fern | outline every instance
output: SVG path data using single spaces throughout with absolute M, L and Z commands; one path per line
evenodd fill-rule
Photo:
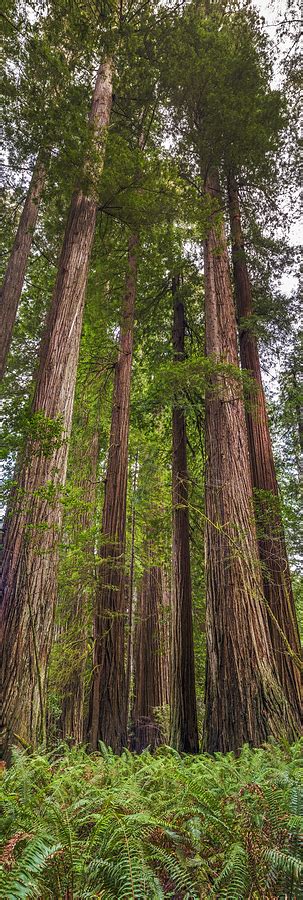
M 75 900 L 118 900 L 176 900 L 207 900 L 212 897 L 233 900 L 285 896 L 299 898 L 302 873 L 300 838 L 302 823 L 301 742 L 293 747 L 272 745 L 255 751 L 245 746 L 237 759 L 233 754 L 194 757 L 180 756 L 169 748 L 161 747 L 152 756 L 147 750 L 140 756 L 125 751 L 119 758 L 101 744 L 100 752 L 88 756 L 84 749 L 69 749 L 63 744 L 48 755 L 16 753 L 13 765 L 3 776 L 3 809 L 2 898 L 6 900 L 23 897 L 33 900 L 56 900 L 60 897 L 73 896 Z
M 175 855 L 162 848 L 158 847 L 154 857 L 157 869 L 161 868 L 162 875 L 168 876 L 172 887 L 176 891 L 180 892 L 182 891 L 189 895 L 194 900 L 198 900 L 198 895 L 195 891 L 195 888 L 190 877 L 181 861 L 177 859 Z
M 230 846 L 224 867 L 218 877 L 216 878 L 210 893 L 210 897 L 233 898 L 233 900 L 243 900 L 247 894 L 247 889 L 249 885 L 249 876 L 248 857 L 244 848 L 241 844 L 235 843 Z
M 292 856 L 284 851 L 277 849 L 272 849 L 265 852 L 265 858 L 275 867 L 276 871 L 288 876 L 292 880 L 299 881 L 299 879 L 303 877 L 303 863 L 297 858 Z
M 45 839 L 38 837 L 29 842 L 26 847 L 12 872 L 6 873 L 2 870 L 2 877 L 3 883 L 0 896 L 5 900 L 27 900 L 27 898 L 34 898 L 40 896 L 41 882 L 45 877 L 49 863 L 61 849 L 60 845 L 51 844 Z

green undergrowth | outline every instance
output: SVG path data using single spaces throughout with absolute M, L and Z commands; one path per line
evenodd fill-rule
M 161 748 L 153 755 L 146 751 L 139 756 L 125 752 L 119 759 L 101 745 L 99 754 L 87 755 L 84 749 L 69 749 L 64 746 L 48 754 L 15 752 L 12 767 L 3 773 L 2 798 L 4 809 L 3 824 L 1 897 L 10 900 L 29 898 L 67 900 L 101 898 L 108 900 L 128 898 L 172 898 L 178 900 L 201 898 L 224 898 L 228 900 L 270 898 L 302 900 L 302 815 L 303 811 L 302 768 L 302 742 L 290 747 L 280 748 L 273 744 L 254 751 L 245 746 L 237 759 L 233 754 L 195 757 L 181 756 L 169 748 Z

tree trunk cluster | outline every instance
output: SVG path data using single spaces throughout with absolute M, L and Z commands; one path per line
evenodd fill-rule
M 208 752 L 238 750 L 245 742 L 257 747 L 272 735 L 279 736 L 283 731 L 289 739 L 294 735 L 293 718 L 279 682 L 277 662 L 273 650 L 266 608 L 262 599 L 262 586 L 258 546 L 254 520 L 252 488 L 244 405 L 241 383 L 235 375 L 238 364 L 236 323 L 218 175 L 212 171 L 206 178 L 206 191 L 213 204 L 213 222 L 205 242 L 205 332 L 206 354 L 215 362 L 235 366 L 235 374 L 214 374 L 206 398 L 206 436 L 205 515 L 207 609 L 206 614 L 207 653 L 204 745 Z
M 229 204 L 232 244 L 232 256 L 237 313 L 239 326 L 240 357 L 243 370 L 247 370 L 253 379 L 253 389 L 245 410 L 252 484 L 254 493 L 259 552 L 262 565 L 262 577 L 264 596 L 267 602 L 268 621 L 275 658 L 283 691 L 293 709 L 293 713 L 299 725 L 300 697 L 300 674 L 291 652 L 299 659 L 300 653 L 300 643 L 281 513 L 278 487 L 264 391 L 263 387 L 257 339 L 252 325 L 253 307 L 252 291 L 246 261 L 238 192 L 235 180 L 230 175 L 228 183 Z M 290 649 L 285 643 L 286 636 Z
M 203 183 L 211 215 L 204 243 L 205 354 L 211 364 L 205 399 L 205 545 L 207 654 L 203 746 L 208 753 L 238 751 L 245 742 L 256 747 L 271 738 L 292 740 L 300 731 L 300 644 L 257 341 L 253 326 L 253 295 L 245 251 L 238 186 L 234 173 L 228 172 L 227 185 L 232 248 L 233 291 L 218 170 L 209 166 Z M 100 740 L 120 754 L 130 741 L 133 750 L 154 749 L 165 740 L 169 708 L 169 742 L 179 752 L 198 753 L 199 745 L 196 699 L 190 529 L 189 479 L 187 453 L 189 426 L 184 403 L 178 391 L 178 378 L 186 359 L 186 322 L 182 275 L 175 271 L 172 281 L 173 318 L 172 351 L 176 383 L 171 425 L 172 567 L 170 584 L 167 577 L 167 563 L 159 565 L 147 522 L 145 565 L 135 603 L 136 526 L 135 499 L 132 508 L 130 570 L 126 575 L 127 502 L 130 410 L 139 242 L 138 228 L 133 227 L 128 240 L 128 263 L 122 300 L 119 344 L 115 366 L 109 442 L 93 615 L 93 660 L 88 709 L 85 715 L 84 687 L 88 642 L 87 590 L 80 577 L 69 604 L 66 626 L 68 634 L 76 621 L 78 647 L 65 684 L 60 726 L 61 737 L 98 749 Z M 3 665 L 3 715 L 5 756 L 15 741 L 29 747 L 46 742 L 46 701 L 49 658 L 53 640 L 64 497 L 86 288 L 99 203 L 98 188 L 103 166 L 112 105 L 113 63 L 110 57 L 98 69 L 89 118 L 90 149 L 71 201 L 54 290 L 39 354 L 28 436 L 20 454 L 4 526 L 2 579 Z M 2 291 L 3 325 L 0 347 L 0 373 L 4 372 L 46 176 L 45 163 L 38 157 L 7 268 Z M 84 502 L 74 527 L 74 539 L 94 526 L 96 519 L 96 489 L 100 447 L 100 422 L 96 420 L 87 451 L 88 467 L 82 466 L 83 437 L 88 419 L 82 409 L 82 429 L 73 459 L 74 484 L 81 489 Z M 250 402 L 245 404 L 241 369 L 251 375 Z M 85 550 L 90 571 L 94 569 L 96 550 L 89 538 Z M 133 498 L 141 475 L 139 449 L 135 461 Z M 142 132 L 137 143 L 141 151 L 145 146 Z
M 61 494 L 66 478 L 68 446 L 72 422 L 73 405 L 87 276 L 95 228 L 97 202 L 95 196 L 86 196 L 80 189 L 73 194 L 58 267 L 58 272 L 41 350 L 32 410 L 34 424 L 39 423 L 39 440 L 29 439 L 19 464 L 17 488 L 14 492 L 5 521 L 2 580 L 4 643 L 4 727 L 6 743 L 16 733 L 29 744 L 45 737 L 45 698 L 47 665 L 52 642 L 53 625 L 57 586 L 58 548 L 62 518 Z M 108 62 L 100 66 L 94 91 L 90 121 L 96 132 L 96 139 L 104 144 L 104 136 L 109 122 L 112 98 L 112 65 Z
M 118 359 L 116 364 L 113 396 L 110 441 L 105 486 L 102 526 L 103 541 L 100 548 L 101 563 L 95 608 L 94 627 L 94 657 L 89 719 L 89 739 L 92 747 L 97 748 L 100 739 L 119 753 L 127 743 L 127 708 L 125 658 L 125 628 L 127 612 L 125 571 L 124 562 L 125 546 L 129 416 L 137 269 L 138 234 L 132 234 L 129 240 L 128 253 L 128 266 L 123 303 Z

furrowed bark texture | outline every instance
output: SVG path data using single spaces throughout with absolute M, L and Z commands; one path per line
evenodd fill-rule
M 38 157 L 33 173 L 8 263 L 1 290 L 0 301 L 0 319 L 1 323 L 0 336 L 0 379 L 4 374 L 19 302 L 21 295 L 29 256 L 32 244 L 33 236 L 36 225 L 41 197 L 45 181 L 46 170 L 43 162 Z
M 62 689 L 63 698 L 62 711 L 60 719 L 60 730 L 63 740 L 70 739 L 78 745 L 84 741 L 84 682 L 87 657 L 89 614 L 88 603 L 94 579 L 94 547 L 90 534 L 95 518 L 97 474 L 99 455 L 100 432 L 97 425 L 91 434 L 90 430 L 89 414 L 80 413 L 82 426 L 72 461 L 76 471 L 72 478 L 72 483 L 81 488 L 81 507 L 74 524 L 73 535 L 75 541 L 78 535 L 87 535 L 87 540 L 81 546 L 81 552 L 85 558 L 85 569 L 72 597 L 67 599 L 68 607 L 68 613 L 65 631 L 74 643 L 74 650 L 72 659 L 67 663 L 68 678 Z M 85 432 L 87 428 L 89 432 L 88 440 Z
M 130 563 L 129 580 L 128 603 L 128 630 L 127 647 L 126 670 L 126 687 L 127 711 L 130 707 L 130 700 L 132 676 L 133 650 L 134 607 L 134 578 L 135 556 L 135 541 L 136 519 L 136 510 L 135 505 L 137 486 L 138 468 L 139 454 L 137 449 L 135 460 L 133 479 L 132 508 L 131 513 L 131 540 Z
M 163 575 L 161 567 L 151 565 L 145 570 L 138 599 L 134 657 L 134 698 L 132 712 L 132 751 L 141 752 L 147 747 L 153 750 L 163 742 L 163 735 L 160 723 L 157 719 L 157 710 L 161 710 L 166 702 L 164 658 L 166 649 L 163 645 L 163 611 L 162 607 L 163 595 Z
M 170 743 L 180 752 L 196 753 L 199 749 L 196 703 L 192 608 L 190 556 L 188 494 L 187 452 L 186 441 L 186 423 L 184 409 L 174 405 L 172 417 L 172 429 L 173 449 L 172 472 L 173 531 L 172 542 L 172 655 L 171 678 L 170 727 Z M 181 363 L 184 358 L 185 352 L 185 327 L 184 308 L 180 294 L 180 277 L 173 278 L 173 340 L 174 360 Z
M 162 604 L 161 627 L 161 645 L 163 649 L 161 661 L 162 675 L 162 697 L 164 708 L 168 708 L 170 703 L 171 656 L 172 634 L 172 610 L 171 587 L 165 567 L 161 567 L 162 579 Z
M 130 237 L 128 251 L 128 268 L 123 303 L 119 353 L 115 373 L 109 453 L 107 468 L 102 525 L 103 543 L 100 550 L 102 560 L 96 599 L 94 626 L 94 657 L 88 730 L 90 746 L 95 749 L 100 739 L 117 753 L 121 752 L 127 741 L 127 707 L 125 661 L 125 621 L 127 613 L 124 564 L 126 517 L 129 415 L 136 288 L 138 235 L 134 234 Z
M 244 406 L 240 383 L 232 374 L 214 374 L 206 398 L 206 574 L 207 596 L 206 624 L 207 650 L 204 746 L 208 752 L 237 750 L 246 742 L 257 747 L 271 735 L 277 738 L 284 734 L 291 738 L 294 732 L 291 715 L 278 680 L 265 606 L 263 601 L 258 549 L 252 507 L 252 492 Z M 205 244 L 205 310 L 206 354 L 215 360 L 238 366 L 236 323 L 231 286 L 225 233 L 223 225 L 215 214 Z M 210 173 L 206 182 L 206 192 L 213 201 L 220 203 L 219 181 L 216 173 Z
M 6 519 L 2 578 L 4 641 L 3 667 L 4 675 L 4 730 L 6 748 L 15 733 L 27 742 L 34 743 L 44 735 L 44 711 L 47 664 L 51 645 L 57 576 L 57 547 L 62 517 L 61 490 L 65 482 L 68 450 L 86 283 L 95 226 L 97 200 L 77 191 L 72 198 L 51 306 L 42 347 L 32 412 L 41 414 L 38 427 L 39 441 L 29 441 L 19 465 L 17 485 Z M 112 92 L 111 64 L 107 62 L 99 68 L 95 87 L 90 120 L 103 151 L 105 134 L 110 115 Z M 62 423 L 62 435 L 55 443 L 44 436 L 47 427 L 43 423 L 44 417 Z
M 249 408 L 245 410 L 252 481 L 253 487 L 256 491 L 255 507 L 260 558 L 262 563 L 263 588 L 265 597 L 274 616 L 286 637 L 292 651 L 300 660 L 300 642 L 281 512 L 278 487 L 261 371 L 257 340 L 250 322 L 253 312 L 253 301 L 245 254 L 238 191 L 234 179 L 230 177 L 228 183 L 229 206 L 232 242 L 232 254 L 236 301 L 239 326 L 240 354 L 242 368 L 248 370 L 253 378 L 257 390 L 251 394 Z M 284 642 L 273 618 L 269 614 L 269 627 L 278 671 L 283 690 L 291 706 L 299 729 L 301 712 L 301 697 L 300 672 Z

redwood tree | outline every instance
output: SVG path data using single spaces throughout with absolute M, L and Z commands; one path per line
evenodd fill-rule
M 172 469 L 172 494 L 173 516 L 172 555 L 172 654 L 171 671 L 170 724 L 170 743 L 180 751 L 196 753 L 199 748 L 196 703 L 193 636 L 189 525 L 186 421 L 184 409 L 178 404 L 173 406 L 172 423 L 173 454 Z M 185 355 L 185 322 L 184 307 L 180 290 L 180 275 L 173 278 L 172 288 L 173 292 L 173 341 L 174 359 L 176 363 L 181 363 Z
M 214 362 L 235 367 L 235 373 L 214 372 L 206 397 L 206 438 L 205 513 L 207 609 L 206 614 L 207 649 L 204 745 L 208 752 L 238 750 L 245 742 L 257 747 L 271 735 L 278 738 L 283 734 L 293 738 L 294 725 L 290 709 L 279 682 L 263 596 L 253 511 L 251 479 L 243 397 L 236 371 L 238 364 L 236 323 L 229 269 L 227 246 L 221 206 L 219 180 L 216 171 L 209 169 L 206 181 L 206 193 L 213 207 L 212 219 L 205 243 L 205 331 L 206 353 Z
M 29 256 L 32 244 L 33 236 L 36 225 L 41 197 L 45 180 L 45 164 L 39 156 L 35 166 L 20 219 L 16 235 L 9 258 L 0 294 L 0 315 L 1 319 L 0 342 L 0 378 L 4 373 L 19 302 L 21 295 Z
M 253 307 L 252 290 L 248 272 L 241 221 L 240 205 L 237 184 L 231 173 L 228 179 L 228 191 L 232 246 L 232 257 L 239 332 L 241 366 L 253 376 L 255 389 L 251 394 L 246 410 L 246 419 L 252 482 L 255 493 L 255 503 L 259 549 L 262 568 L 264 594 L 269 608 L 269 625 L 279 677 L 285 694 L 292 707 L 299 728 L 301 704 L 300 671 L 294 659 L 300 660 L 300 643 L 287 553 L 279 499 L 279 493 L 263 385 L 257 339 L 252 325 Z
M 153 749 L 163 742 L 163 735 L 160 722 L 156 712 L 165 706 L 166 698 L 165 669 L 165 656 L 167 650 L 163 643 L 163 571 L 161 567 L 150 564 L 145 568 L 139 592 L 136 614 L 136 620 L 134 655 L 134 682 L 132 714 L 131 712 L 132 749 L 139 753 L 147 747 Z
M 79 492 L 79 505 L 73 518 L 72 539 L 75 543 L 75 550 L 71 555 L 71 565 L 73 569 L 76 564 L 73 554 L 80 550 L 79 582 L 74 584 L 73 571 L 71 574 L 72 596 L 67 586 L 67 613 L 64 625 L 68 641 L 72 641 L 72 650 L 68 649 L 66 664 L 63 655 L 64 676 L 67 671 L 62 688 L 63 701 L 59 726 L 63 739 L 70 738 L 79 745 L 84 739 L 84 683 L 87 658 L 89 614 L 89 598 L 93 588 L 95 566 L 92 534 L 96 511 L 96 495 L 100 437 L 100 431 L 97 420 L 93 428 L 88 409 L 79 410 L 80 418 L 72 461 L 73 468 L 70 482 Z M 63 573 L 68 579 L 69 573 L 67 560 L 67 570 Z
M 110 439 L 105 488 L 102 524 L 103 542 L 100 549 L 101 565 L 95 605 L 94 624 L 94 651 L 88 732 L 91 748 L 97 748 L 99 739 L 103 741 L 116 752 L 121 752 L 127 741 L 127 707 L 125 661 L 125 621 L 127 612 L 124 563 L 126 522 L 129 417 L 137 270 L 138 235 L 134 233 L 130 237 L 128 247 L 128 269 L 123 300 L 118 360 L 115 368 Z
M 17 482 L 5 522 L 3 570 L 2 575 L 4 642 L 3 664 L 4 668 L 4 726 L 6 747 L 15 734 L 28 743 L 45 736 L 45 693 L 47 666 L 51 646 L 57 575 L 57 547 L 62 515 L 61 492 L 66 476 L 67 459 L 85 294 L 89 262 L 94 234 L 98 197 L 87 166 L 85 177 L 90 189 L 85 193 L 80 189 L 75 191 L 71 203 L 52 301 L 41 349 L 33 406 L 32 434 L 26 445 L 22 458 L 19 462 Z M 90 124 L 94 141 L 100 152 L 99 171 L 104 159 L 105 139 L 110 117 L 112 98 L 112 62 L 107 60 L 99 67 L 92 101 Z
M 135 455 L 132 490 L 131 521 L 131 536 L 130 559 L 129 577 L 128 600 L 128 630 L 126 660 L 126 691 L 127 705 L 128 711 L 130 706 L 130 695 L 132 676 L 133 652 L 133 637 L 134 615 L 134 597 L 135 549 L 136 513 L 135 504 L 137 485 L 139 458 L 138 448 Z

